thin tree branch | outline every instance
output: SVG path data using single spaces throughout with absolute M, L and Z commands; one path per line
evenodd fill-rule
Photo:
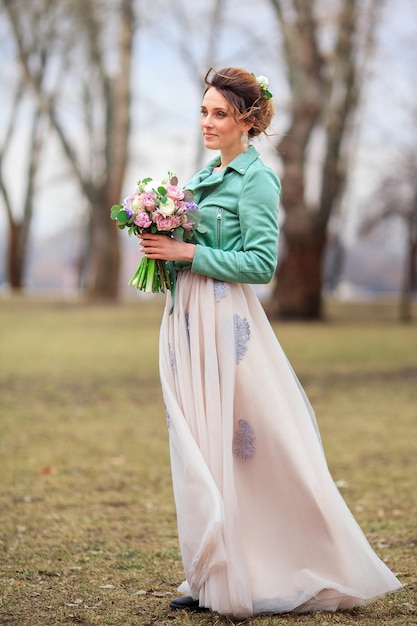
M 30 155 L 26 180 L 26 189 L 24 201 L 22 226 L 21 235 L 19 239 L 19 255 L 23 261 L 27 247 L 27 242 L 29 235 L 31 222 L 33 214 L 35 191 L 36 177 L 39 169 L 41 153 L 45 137 L 42 126 L 43 116 L 39 108 L 37 108 L 34 113 L 32 123 L 29 152 Z
M 23 96 L 23 81 L 19 81 L 18 85 L 15 91 L 10 111 L 10 115 L 6 125 L 6 130 L 4 139 L 0 148 L 0 186 L 1 194 L 3 198 L 9 224 L 14 223 L 14 218 L 11 201 L 3 175 L 3 162 L 6 155 L 14 133 L 20 104 Z
M 356 32 L 357 16 L 357 5 L 356 0 L 344 0 L 339 20 L 339 26 L 335 54 L 331 93 L 324 114 L 326 129 L 326 149 L 323 167 L 322 184 L 318 211 L 316 217 L 316 223 L 320 229 L 325 228 L 335 204 L 340 197 L 340 192 L 347 172 L 341 170 L 341 149 L 343 141 L 346 137 L 346 132 L 348 116 L 352 114 L 356 107 L 358 100 L 358 92 L 356 88 L 356 69 L 354 55 L 354 40 Z
M 1 193 L 4 203 L 8 220 L 9 225 L 12 226 L 15 222 L 13 214 L 12 206 L 10 197 L 8 191 L 8 189 L 5 183 L 1 166 L 0 163 L 0 189 Z
M 12 101 L 10 111 L 10 115 L 8 120 L 6 124 L 6 130 L 5 135 L 0 148 L 0 159 L 2 159 L 6 153 L 13 135 L 21 101 L 23 97 L 24 91 L 24 85 L 23 80 L 20 80 L 15 91 Z
M 106 175 L 106 189 L 111 198 L 113 192 L 117 197 L 120 193 L 127 161 L 128 152 L 127 148 L 130 128 L 130 109 L 131 93 L 130 80 L 132 61 L 132 51 L 134 27 L 133 10 L 133 0 L 122 0 L 118 47 L 119 61 L 119 70 L 111 85 L 108 110 L 109 114 L 106 136 L 108 137 L 108 153 L 106 161 L 107 168 Z

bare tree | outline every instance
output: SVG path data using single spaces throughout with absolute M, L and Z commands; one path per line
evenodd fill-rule
M 8 226 L 7 273 L 8 282 L 13 291 L 21 291 L 24 285 L 24 276 L 26 264 L 30 231 L 36 194 L 36 177 L 38 172 L 41 152 L 44 136 L 44 120 L 39 109 L 36 105 L 32 111 L 32 118 L 29 131 L 27 151 L 27 171 L 22 188 L 19 192 L 18 206 L 13 202 L 10 186 L 4 173 L 4 163 L 7 158 L 12 139 L 16 131 L 16 120 L 23 97 L 24 92 L 21 83 L 16 86 L 15 95 L 11 104 L 10 114 L 3 140 L 0 146 L 0 192 L 6 211 Z
M 36 180 L 40 164 L 42 148 L 47 134 L 46 119 L 37 101 L 26 90 L 23 74 L 16 69 L 8 82 L 8 92 L 10 96 L 8 114 L 3 137 L 0 140 L 0 192 L 6 212 L 8 228 L 7 271 L 8 282 L 14 291 L 21 291 L 24 285 L 24 276 L 28 251 L 28 245 L 37 192 Z M 28 59 L 37 82 L 42 85 L 47 70 L 48 56 L 47 49 L 48 31 L 40 29 L 28 33 Z M 13 194 L 12 185 L 6 174 L 6 166 L 12 147 L 13 142 L 19 133 L 24 134 L 18 121 L 20 113 L 30 122 L 22 126 L 28 129 L 24 149 L 21 148 L 22 158 L 26 171 L 22 171 L 22 182 L 19 186 L 17 193 Z M 37 8 L 35 4 L 28 13 L 36 15 Z
M 371 199 L 372 212 L 363 220 L 358 233 L 364 237 L 374 231 L 383 227 L 384 223 L 390 223 L 394 220 L 399 220 L 403 223 L 405 236 L 405 247 L 403 277 L 400 289 L 400 296 L 399 317 L 401 321 L 410 321 L 412 317 L 412 297 L 417 289 L 417 153 L 411 149 L 404 153 L 397 163 L 397 167 L 394 173 L 385 178 Z
M 341 0 L 338 4 L 322 1 L 290 0 L 271 0 L 281 27 L 283 42 L 283 54 L 287 69 L 290 92 L 289 114 L 290 120 L 289 127 L 279 144 L 279 150 L 283 163 L 283 192 L 282 201 L 285 212 L 285 222 L 282 230 L 284 251 L 278 268 L 277 279 L 269 312 L 272 317 L 315 319 L 322 317 L 322 266 L 330 217 L 337 209 L 347 178 L 347 158 L 350 134 L 363 80 L 364 61 L 371 48 L 376 21 L 381 4 L 374 0 L 360 4 L 355 0 Z M 314 197 L 308 196 L 309 156 L 313 144 L 321 146 L 321 164 Z
M 26 86 L 35 94 L 41 112 L 47 115 L 70 165 L 81 192 L 89 202 L 90 214 L 87 223 L 89 233 L 87 287 L 89 294 L 95 298 L 113 300 L 118 296 L 120 257 L 120 244 L 117 230 L 109 218 L 109 207 L 119 201 L 126 166 L 130 118 L 130 73 L 135 23 L 132 0 L 120 0 L 116 3 L 97 0 L 63 0 L 56 2 L 49 0 L 35 0 L 30 25 L 27 18 L 27 3 L 22 0 L 2 0 L 10 22 Z M 31 58 L 32 41 L 29 35 L 46 23 L 51 27 L 47 42 L 47 49 L 54 62 L 46 80 L 34 70 Z

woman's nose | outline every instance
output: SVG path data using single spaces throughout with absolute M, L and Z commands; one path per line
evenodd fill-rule
M 203 119 L 202 125 L 204 126 L 202 127 L 208 127 L 212 126 L 212 119 L 210 115 L 206 115 Z

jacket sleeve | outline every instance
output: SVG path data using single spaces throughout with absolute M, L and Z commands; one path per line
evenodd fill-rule
M 278 239 L 279 230 L 278 223 L 278 209 L 281 187 L 278 177 L 268 167 L 257 171 L 246 173 L 247 180 L 244 184 L 241 195 L 238 201 L 238 215 L 241 233 L 242 249 L 227 251 L 197 244 L 191 270 L 197 273 L 207 275 L 213 278 L 230 282 L 236 282 L 258 284 L 266 284 L 273 278 L 277 263 Z

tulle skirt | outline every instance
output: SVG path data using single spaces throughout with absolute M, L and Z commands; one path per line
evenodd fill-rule
M 335 611 L 366 604 L 378 596 L 401 588 L 400 582 L 375 554 L 342 498 L 329 473 L 313 411 L 251 287 L 237 283 L 225 283 L 187 271 L 178 274 L 175 304 L 170 315 L 171 298 L 168 294 L 160 335 L 160 374 L 168 421 L 173 485 L 177 514 L 180 547 L 186 579 L 179 591 L 199 599 L 201 605 L 225 615 L 245 617 L 255 614 L 318 610 Z

